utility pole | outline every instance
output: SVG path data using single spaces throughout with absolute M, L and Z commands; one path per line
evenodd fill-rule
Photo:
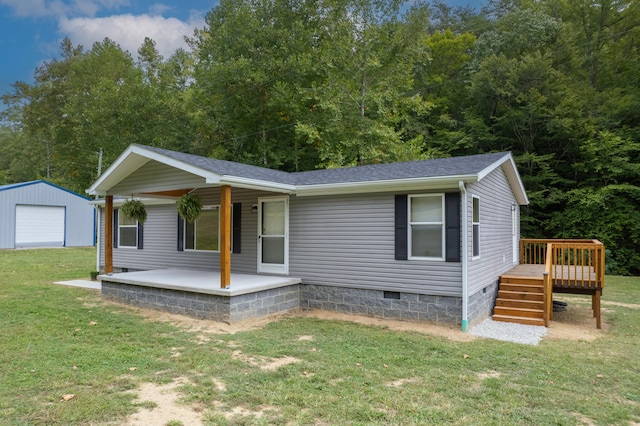
M 97 173 L 97 178 L 99 178 L 101 174 L 102 164 L 103 154 L 103 150 L 101 147 L 98 154 L 99 155 Z M 96 199 L 100 198 L 99 197 L 96 193 L 95 198 Z
M 104 149 L 100 148 L 99 155 L 98 167 L 97 172 L 97 177 L 99 178 L 101 174 L 102 164 L 103 154 L 103 150 Z

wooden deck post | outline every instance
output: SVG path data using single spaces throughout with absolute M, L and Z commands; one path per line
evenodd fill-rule
M 601 329 L 601 297 L 602 289 L 597 289 L 592 297 L 592 304 L 594 312 L 594 315 L 596 319 L 596 325 L 597 329 Z
M 220 214 L 220 228 L 221 232 L 220 239 L 220 284 L 221 288 L 227 288 L 230 286 L 231 248 L 231 188 L 228 184 L 221 186 L 220 200 L 221 207 Z
M 105 199 L 105 211 L 104 216 L 105 224 L 104 251 L 104 259 L 105 263 L 104 268 L 104 273 L 108 274 L 113 272 L 113 229 L 114 225 L 113 220 L 113 195 L 107 195 Z

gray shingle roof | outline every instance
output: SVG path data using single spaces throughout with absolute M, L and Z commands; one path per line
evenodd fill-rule
M 293 185 L 310 185 L 331 184 L 353 182 L 367 182 L 432 177 L 448 177 L 477 174 L 506 155 L 506 152 L 407 162 L 380 164 L 290 173 L 275 170 L 251 165 L 188 154 L 147 146 L 140 147 L 188 164 L 219 174 Z
M 223 175 L 227 175 L 286 184 L 294 184 L 294 179 L 291 174 L 286 172 L 250 165 L 235 162 L 204 157 L 191 154 L 182 153 L 154 147 L 138 145 L 143 148 L 200 168 L 212 172 Z
M 505 156 L 506 152 L 491 154 L 485 154 L 459 157 L 381 164 L 369 165 L 354 167 L 330 169 L 295 173 L 297 185 L 310 185 L 355 182 L 364 182 L 431 177 L 443 177 L 467 175 L 473 175 L 478 173 Z

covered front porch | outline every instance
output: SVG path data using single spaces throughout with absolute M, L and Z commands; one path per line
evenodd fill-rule
M 156 309 L 178 314 L 187 315 L 201 319 L 207 319 L 232 323 L 297 309 L 300 307 L 300 287 L 301 279 L 289 277 L 240 274 L 230 274 L 230 285 L 226 288 L 220 288 L 215 285 L 220 279 L 220 271 L 213 271 L 174 269 L 153 270 L 100 275 L 103 296 L 112 300 L 141 307 Z

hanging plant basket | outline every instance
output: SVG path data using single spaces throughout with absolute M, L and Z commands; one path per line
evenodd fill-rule
M 194 222 L 198 217 L 202 209 L 202 205 L 201 201 L 199 197 L 193 194 L 185 194 L 178 199 L 177 204 L 177 209 L 178 213 L 182 218 L 188 222 Z
M 146 221 L 147 215 L 146 210 L 144 205 L 141 201 L 133 199 L 129 199 L 120 207 L 120 211 L 126 216 L 137 221 L 142 224 Z

